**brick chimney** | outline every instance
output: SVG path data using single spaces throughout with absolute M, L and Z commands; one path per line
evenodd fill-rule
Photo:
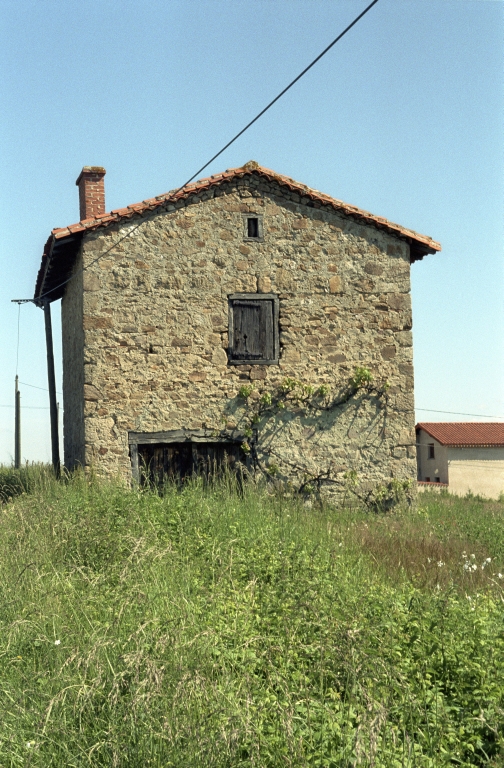
M 80 220 L 90 219 L 105 213 L 105 198 L 104 177 L 106 173 L 104 167 L 84 166 L 76 182 L 79 189 Z

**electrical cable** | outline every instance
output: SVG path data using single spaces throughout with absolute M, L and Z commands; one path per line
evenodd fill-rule
M 32 388 L 38 389 L 46 392 L 50 391 L 47 388 L 29 384 L 25 382 L 19 381 L 19 384 Z M 58 395 L 59 394 L 62 395 L 62 391 L 56 391 Z
M 473 416 L 474 417 L 487 418 L 504 419 L 504 416 L 494 416 L 490 415 L 476 414 L 457 412 L 449 412 L 442 410 L 415 408 L 416 411 L 420 411 L 427 412 L 448 414 L 455 415 Z
M 241 130 L 229 141 L 206 163 L 197 171 L 180 187 L 165 200 L 166 204 L 174 199 L 184 188 L 204 170 L 252 126 L 259 119 L 325 55 L 379 0 L 374 0 L 322 51 L 322 52 L 264 108 Z M 72 280 L 76 276 L 89 268 L 115 248 L 125 239 L 135 232 L 140 226 L 152 217 L 144 216 L 140 222 L 113 244 L 103 253 L 80 270 L 72 275 L 66 280 L 35 299 L 11 300 L 15 303 L 37 303 Z M 158 208 L 153 215 L 158 215 Z
M 36 409 L 49 410 L 48 406 L 45 407 L 41 406 L 28 406 L 24 405 L 22 406 L 23 410 L 30 409 Z M 13 405 L 8 405 L 0 404 L 0 407 L 7 408 L 15 408 L 15 406 Z

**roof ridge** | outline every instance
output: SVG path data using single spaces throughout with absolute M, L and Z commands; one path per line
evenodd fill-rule
M 175 209 L 179 203 L 192 195 L 197 194 L 228 181 L 255 175 L 277 184 L 297 196 L 301 203 L 311 202 L 314 207 L 328 206 L 340 214 L 352 217 L 358 222 L 384 230 L 393 236 L 405 239 L 410 245 L 410 263 L 423 258 L 428 253 L 433 253 L 441 250 L 441 245 L 430 237 L 407 228 L 309 187 L 289 177 L 259 165 L 256 161 L 250 161 L 243 166 L 230 169 L 192 182 L 169 192 L 71 224 L 65 227 L 57 227 L 52 230 L 45 245 L 35 287 L 35 298 L 48 292 L 45 283 L 48 265 L 45 259 L 51 259 L 54 248 L 64 249 L 68 243 L 74 249 L 76 239 L 83 234 L 140 216 L 157 209 L 162 210 L 165 205 L 169 211 Z
M 301 192 L 306 196 L 333 207 L 347 215 L 352 215 L 363 219 L 367 222 L 390 230 L 399 236 L 408 237 L 435 251 L 441 250 L 441 245 L 429 236 L 421 234 L 409 228 L 396 224 L 390 220 L 316 190 L 289 177 L 262 166 L 254 161 L 250 161 L 243 166 L 231 169 L 199 179 L 184 186 L 145 200 L 122 207 L 91 218 L 78 221 L 65 227 L 54 228 L 50 233 L 59 239 L 79 231 L 92 230 L 135 215 L 140 215 L 148 210 L 160 207 L 171 199 L 175 202 L 208 187 L 216 185 L 223 181 L 248 175 L 258 174 L 289 187 L 295 192 Z

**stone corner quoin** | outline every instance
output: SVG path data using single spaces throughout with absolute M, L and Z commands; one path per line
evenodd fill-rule
M 337 389 L 349 379 L 356 367 L 368 367 L 377 381 L 389 381 L 389 403 L 385 417 L 371 400 L 347 404 L 334 414 L 324 413 L 318 427 L 303 416 L 286 418 L 275 438 L 274 452 L 288 464 L 300 464 L 312 473 L 335 465 L 340 471 L 354 469 L 369 483 L 416 478 L 409 250 L 407 241 L 371 224 L 364 224 L 323 204 L 315 207 L 281 185 L 250 174 L 194 194 L 149 216 L 131 236 L 118 242 L 141 217 L 119 222 L 85 233 L 74 268 L 75 278 L 68 283 L 62 302 L 64 386 L 64 442 L 66 467 L 93 466 L 103 473 L 131 477 L 132 468 L 128 438 L 130 432 L 151 433 L 172 430 L 221 430 L 224 413 L 233 427 L 232 403 L 242 384 L 253 383 L 255 393 L 273 388 L 289 376 L 316 387 L 324 385 Z M 274 294 L 278 299 L 278 363 L 229 365 L 229 297 L 235 294 Z M 244 216 L 261 217 L 261 238 L 244 237 Z M 117 246 L 97 260 L 116 241 Z

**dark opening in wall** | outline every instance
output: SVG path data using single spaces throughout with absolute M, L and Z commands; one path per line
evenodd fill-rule
M 263 226 L 263 215 L 259 214 L 243 214 L 243 225 L 244 223 L 243 234 L 244 240 L 249 241 L 257 241 L 262 242 L 264 233 Z
M 227 471 L 240 475 L 247 466 L 247 457 L 241 447 L 244 438 L 240 435 L 225 437 L 216 437 L 201 430 L 173 430 L 169 432 L 147 433 L 129 433 L 130 452 L 133 478 L 142 484 L 151 483 L 157 484 L 169 481 L 178 483 L 194 476 L 201 476 L 207 479 L 220 476 Z
M 247 236 L 251 238 L 259 238 L 259 223 L 258 218 L 254 217 L 249 217 L 247 220 Z
M 138 446 L 138 453 L 142 483 L 148 481 L 156 483 L 168 480 L 177 482 L 182 481 L 195 475 L 207 478 L 221 475 L 226 469 L 234 472 L 241 463 L 244 455 L 239 445 L 232 443 L 178 443 L 166 444 L 143 445 Z

